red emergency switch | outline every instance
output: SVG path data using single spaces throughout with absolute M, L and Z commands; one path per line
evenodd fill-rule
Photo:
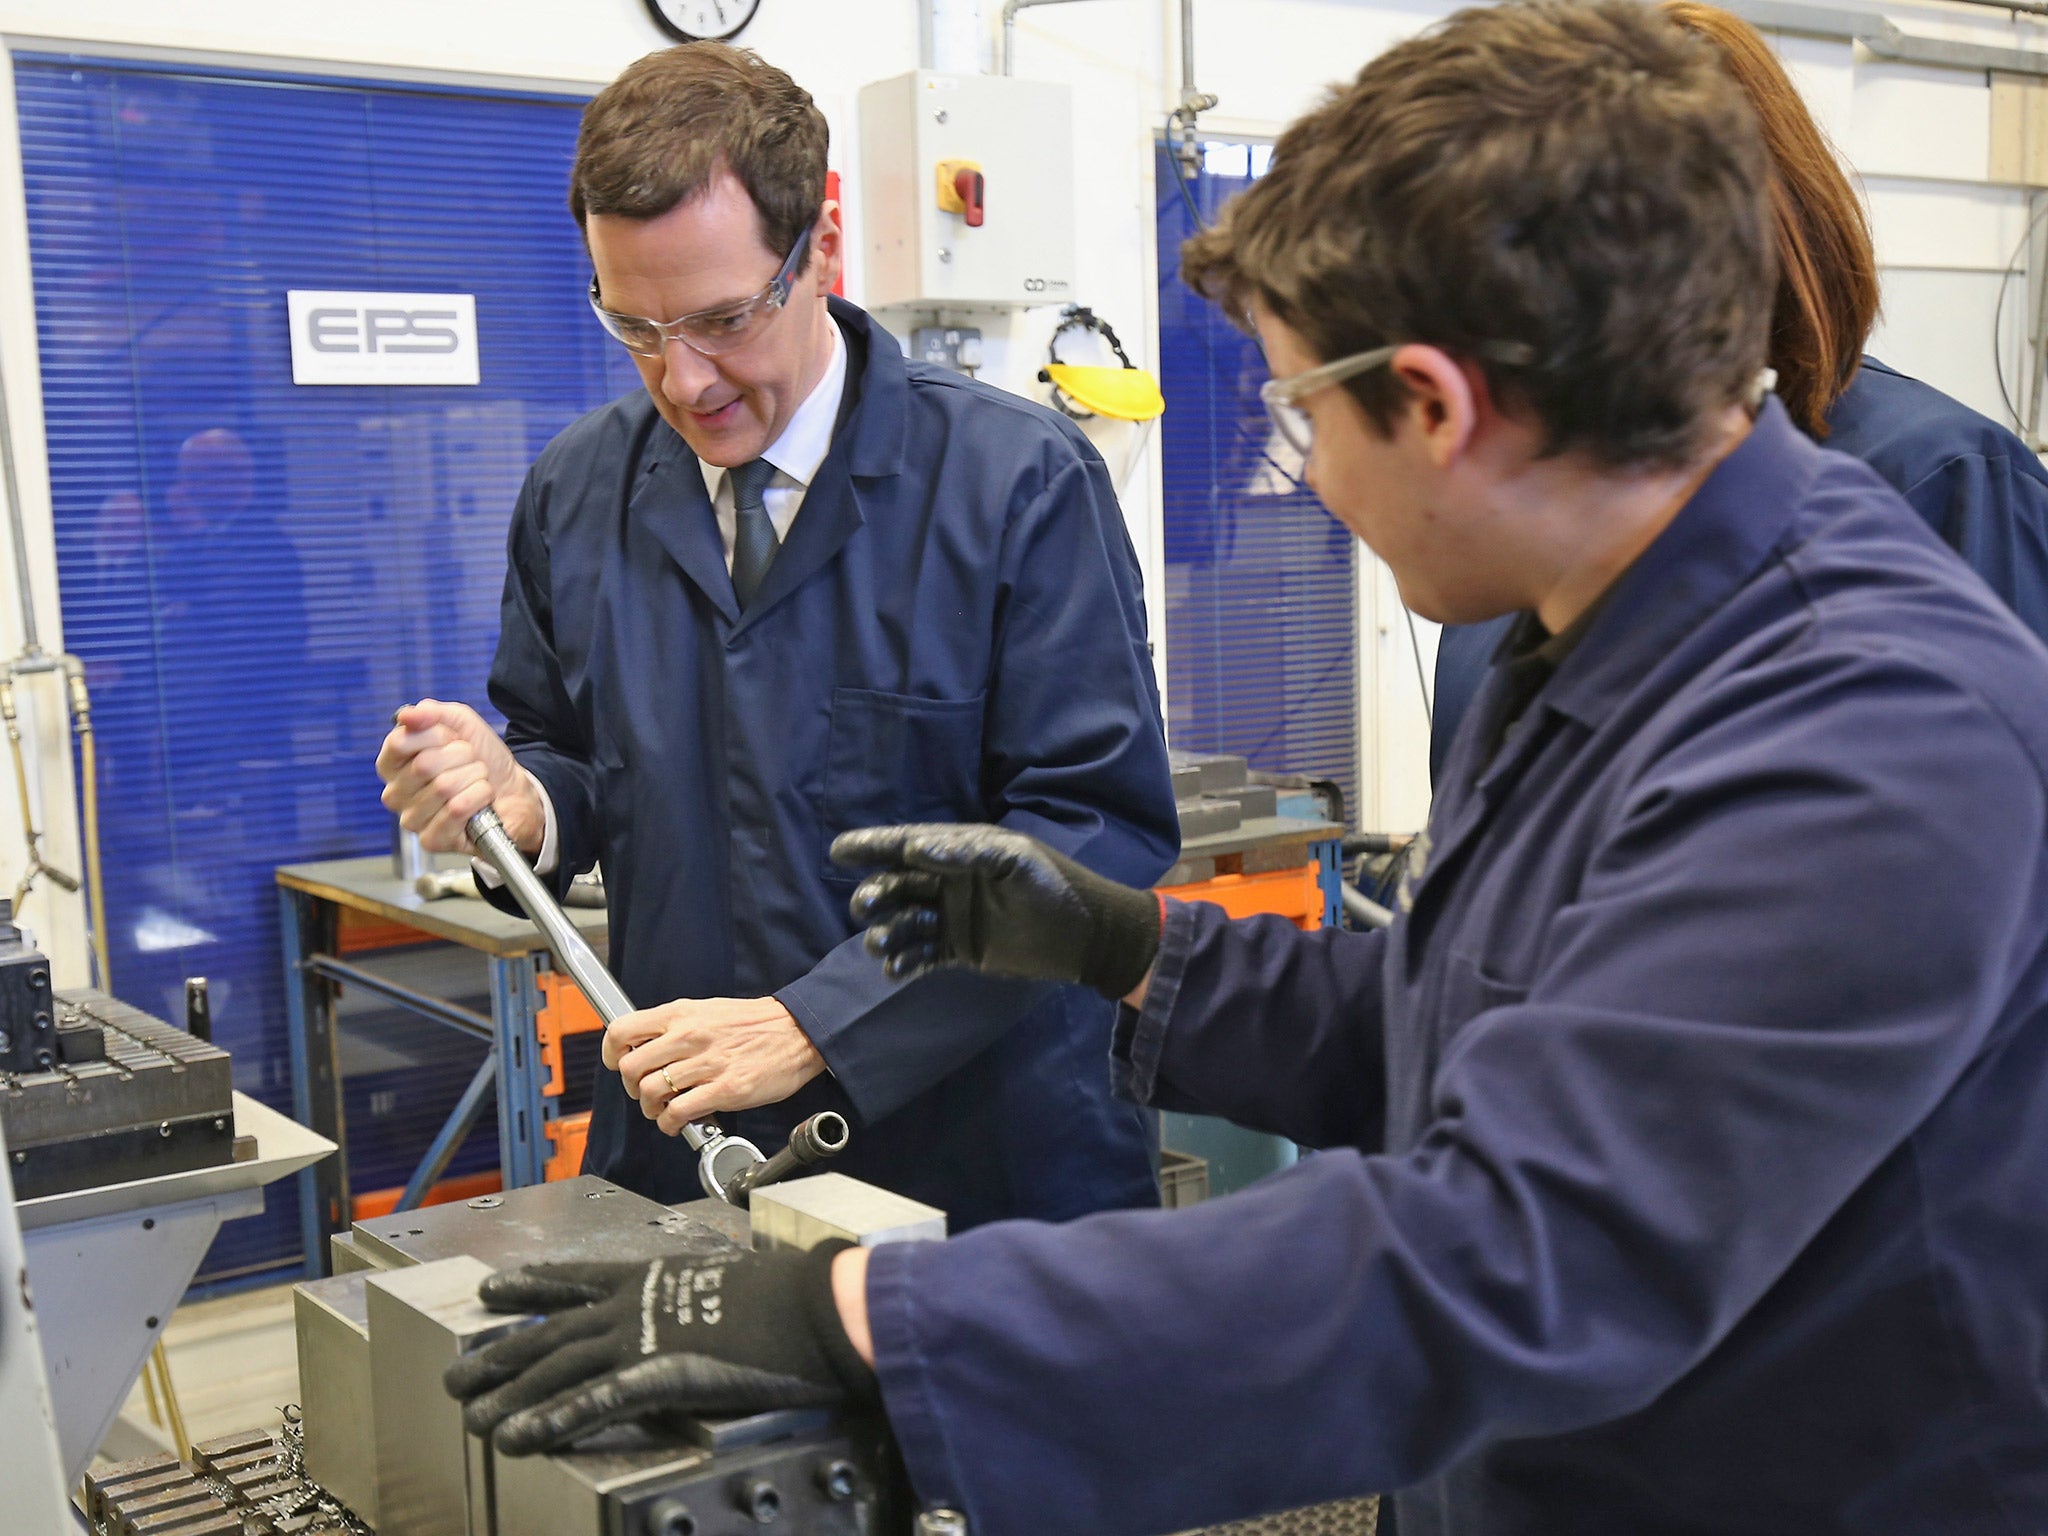
M 985 201 L 985 183 L 983 173 L 975 168 L 960 168 L 954 175 L 954 189 L 960 201 L 964 222 L 969 227 L 981 227 L 984 221 Z

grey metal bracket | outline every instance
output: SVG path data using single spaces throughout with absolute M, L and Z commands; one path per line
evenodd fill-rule
M 1727 9 L 1762 29 L 1857 43 L 1874 57 L 1889 61 L 1978 72 L 1996 72 L 2048 77 L 2048 52 L 1926 37 L 1905 32 L 1890 20 L 1872 14 L 1786 0 L 1723 0 Z M 2004 8 L 2023 13 L 2048 14 L 2048 6 L 2020 4 Z

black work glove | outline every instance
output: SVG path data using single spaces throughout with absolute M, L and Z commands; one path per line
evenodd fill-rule
M 671 1413 L 733 1416 L 781 1408 L 831 1405 L 876 1397 L 875 1376 L 854 1350 L 840 1322 L 830 1283 L 831 1259 L 847 1243 L 834 1241 L 807 1251 L 774 1251 L 707 1258 L 680 1255 L 642 1263 L 546 1263 L 494 1274 L 481 1284 L 479 1298 L 493 1311 L 553 1314 L 450 1365 L 443 1380 L 449 1393 L 464 1402 L 464 1426 L 515 1457 L 555 1448 L 608 1424 Z
M 1084 984 L 1112 999 L 1124 997 L 1144 978 L 1158 949 L 1163 915 L 1156 895 L 1104 878 L 1026 835 L 986 824 L 925 824 L 862 829 L 841 834 L 832 845 L 831 858 L 845 868 L 880 868 L 857 888 L 850 906 L 855 920 L 867 925 L 866 948 L 884 959 L 888 974 L 899 979 L 940 966 L 964 966 L 999 975 Z

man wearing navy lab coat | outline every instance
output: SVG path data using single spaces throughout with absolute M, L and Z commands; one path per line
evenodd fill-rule
M 677 1260 L 562 1283 L 522 1273 L 486 1282 L 487 1302 L 563 1314 L 449 1373 L 469 1423 L 517 1454 L 646 1407 L 872 1398 L 887 1415 L 920 1499 L 962 1513 L 975 1536 L 1172 1532 L 1349 1495 L 1394 1490 L 1402 1536 L 1988 1535 L 2048 1528 L 2048 653 L 1867 466 L 1815 446 L 1761 390 L 1773 270 L 1762 152 L 1752 110 L 1704 46 L 1633 0 L 1469 10 L 1385 54 L 1280 139 L 1269 172 L 1185 251 L 1184 275 L 1259 331 L 1272 373 L 1265 400 L 1329 511 L 1385 558 L 1410 605 L 1438 621 L 1528 613 L 1460 736 L 1390 930 L 1311 933 L 1114 883 L 1007 827 L 891 826 L 842 836 L 834 856 L 873 870 L 854 899 L 894 972 L 953 967 L 1085 983 L 1118 998 L 1117 1081 L 1138 1102 L 1220 1115 L 1326 1150 L 1246 1191 L 1187 1210 L 996 1224 L 950 1241 L 741 1259 L 716 1276 L 735 1310 L 718 1326 L 634 1312 Z
M 1102 461 L 1072 425 L 1011 395 L 907 360 L 886 330 L 830 293 L 843 256 L 838 207 L 825 200 L 826 124 L 806 92 L 749 52 L 693 43 L 641 59 L 586 110 L 571 202 L 592 254 L 594 319 L 631 352 L 647 388 L 574 422 L 535 461 L 515 510 L 492 698 L 508 720 L 502 743 L 470 708 L 428 701 L 403 711 L 379 758 L 388 804 L 433 847 L 460 848 L 466 817 L 493 802 L 514 839 L 558 885 L 601 858 L 611 910 L 610 961 L 630 997 L 648 1006 L 606 1032 L 585 1168 L 666 1202 L 701 1193 L 679 1127 L 708 1114 L 772 1152 L 798 1119 L 827 1106 L 853 1116 L 853 1143 L 835 1167 L 947 1210 L 956 1231 L 1004 1215 L 1056 1218 L 1157 1201 L 1144 1118 L 1107 1085 L 1112 1006 L 1083 990 L 956 974 L 899 986 L 863 948 L 846 906 L 854 883 L 826 854 L 837 832 L 901 818 L 1001 821 L 1127 883 L 1150 884 L 1175 858 L 1178 835 L 1135 558 Z

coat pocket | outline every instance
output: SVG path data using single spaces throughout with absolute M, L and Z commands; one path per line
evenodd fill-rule
M 1437 1002 L 1434 1012 L 1446 1035 L 1454 1034 L 1477 1015 L 1494 1008 L 1518 1004 L 1526 999 L 1531 986 L 1526 982 L 1516 983 L 1500 978 L 1480 963 L 1457 953 L 1447 956 Z
M 978 820 L 985 815 L 980 786 L 984 694 L 961 700 L 940 700 L 851 688 L 837 688 L 832 692 L 825 767 L 819 808 L 825 847 L 841 832 L 862 827 L 906 822 Z

